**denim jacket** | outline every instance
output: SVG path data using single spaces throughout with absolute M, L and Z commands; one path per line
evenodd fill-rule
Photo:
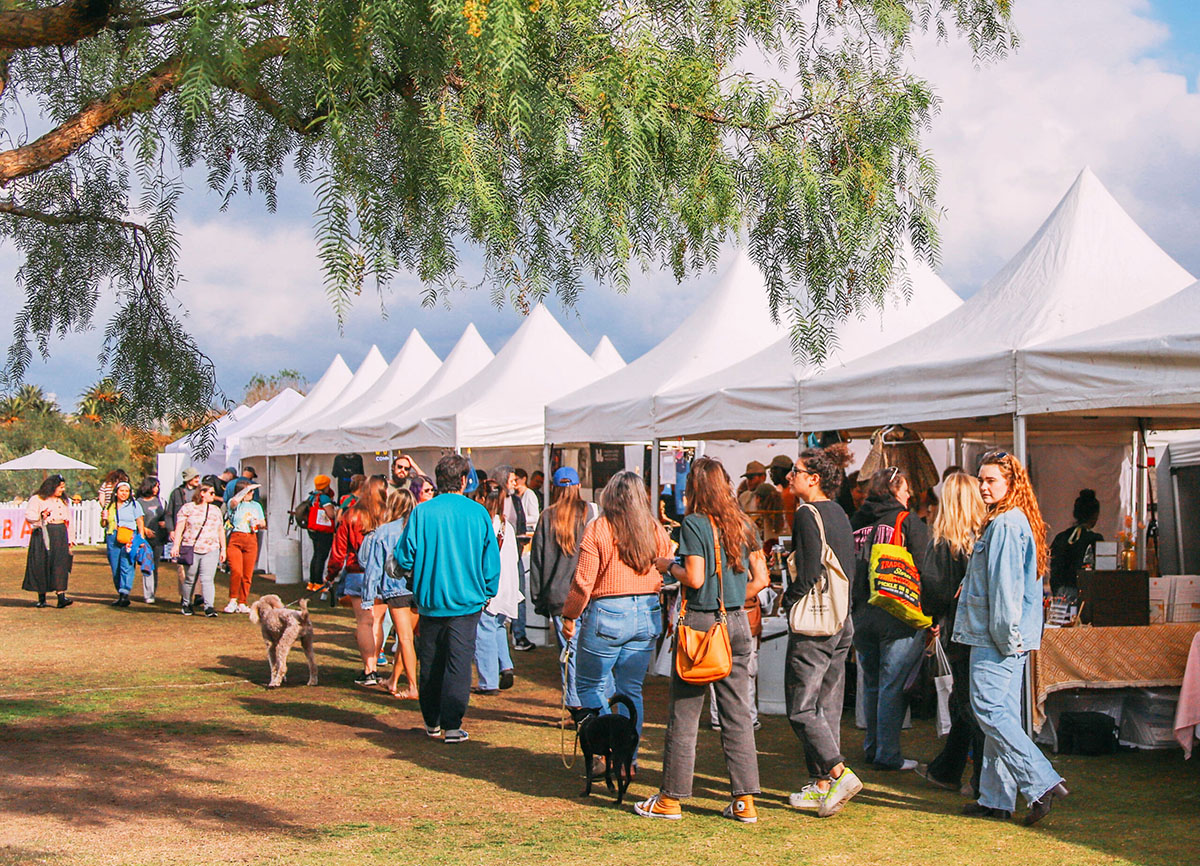
M 1018 508 L 994 517 L 974 547 L 962 586 L 953 638 L 955 642 L 969 646 L 994 646 L 1002 655 L 1011 656 L 1039 648 L 1043 624 L 1043 596 L 1042 581 L 1037 572 L 1037 548 L 1028 519 Z
M 386 573 L 386 564 L 387 558 L 403 535 L 406 520 L 402 519 L 383 524 L 365 536 L 358 552 L 358 559 L 364 570 L 362 598 L 371 601 L 407 595 L 412 593 L 405 579 L 392 577 Z

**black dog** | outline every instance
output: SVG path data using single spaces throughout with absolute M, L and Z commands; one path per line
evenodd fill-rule
M 637 714 L 632 701 L 624 695 L 615 695 L 609 702 L 610 711 L 618 704 L 624 706 L 629 713 L 628 717 L 617 712 L 602 716 L 592 710 L 580 720 L 577 727 L 577 736 L 584 763 L 586 786 L 581 796 L 590 796 L 592 784 L 592 764 L 594 756 L 606 758 L 604 780 L 609 791 L 614 790 L 613 772 L 615 768 L 617 797 L 616 803 L 620 805 L 632 777 L 632 760 L 639 743 L 639 737 L 636 726 Z

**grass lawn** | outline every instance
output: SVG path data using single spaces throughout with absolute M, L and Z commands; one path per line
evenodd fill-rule
M 163 863 L 404 864 L 544 863 L 549 864 L 855 864 L 1200 864 L 1200 758 L 1185 764 L 1179 751 L 1055 759 L 1074 795 L 1036 829 L 958 817 L 964 798 L 928 787 L 915 775 L 858 770 L 867 787 L 839 816 L 826 820 L 788 809 L 785 796 L 802 782 L 802 760 L 786 719 L 766 716 L 758 740 L 764 792 L 757 826 L 722 820 L 728 785 L 716 732 L 701 730 L 695 799 L 686 803 L 683 822 L 651 822 L 615 806 L 602 787 L 589 799 L 580 799 L 581 775 L 561 765 L 556 655 L 547 649 L 517 656 L 517 686 L 500 697 L 473 697 L 467 721 L 471 742 L 454 747 L 425 739 L 416 705 L 351 683 L 359 668 L 348 610 L 315 609 L 321 686 L 305 688 L 303 655 L 294 650 L 287 688 L 265 691 L 268 670 L 259 631 L 244 616 L 180 617 L 173 577 L 166 572 L 158 605 L 116 609 L 102 551 L 78 550 L 69 610 L 35 609 L 20 588 L 25 551 L 0 553 L 0 864 L 159 864 Z M 629 796 L 648 796 L 659 782 L 666 701 L 665 680 L 647 681 L 647 721 L 641 764 Z M 926 722 L 905 735 L 907 753 L 927 761 L 939 748 Z M 849 723 L 842 734 L 847 756 L 860 755 L 861 734 Z M 270 581 L 255 581 L 254 595 L 273 590 Z M 299 587 L 283 587 L 285 601 L 296 597 Z

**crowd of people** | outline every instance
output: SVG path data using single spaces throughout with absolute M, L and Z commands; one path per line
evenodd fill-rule
M 630 699 L 641 735 L 643 681 L 665 635 L 674 628 L 707 633 L 722 624 L 728 636 L 729 668 L 711 683 L 689 681 L 671 667 L 661 787 L 633 808 L 643 817 L 677 820 L 692 793 L 697 736 L 707 697 L 712 726 L 719 729 L 732 793 L 725 817 L 755 823 L 759 785 L 754 684 L 763 601 L 775 566 L 785 576 L 778 608 L 784 614 L 835 596 L 844 581 L 848 609 L 818 629 L 790 629 L 784 675 L 787 716 L 799 744 L 804 782 L 788 803 L 826 817 L 838 814 L 864 786 L 842 750 L 840 731 L 848 662 L 856 659 L 866 724 L 861 761 L 879 771 L 917 771 L 933 785 L 972 794 L 966 815 L 1010 819 L 1019 793 L 1030 803 L 1024 823 L 1039 822 L 1067 792 L 1059 775 L 1021 727 L 1021 680 L 1026 655 L 1041 643 L 1044 576 L 1051 572 L 1046 530 L 1025 469 L 1016 457 L 999 450 L 983 456 L 977 479 L 952 466 L 943 478 L 941 497 L 914 489 L 901 468 L 888 466 L 863 479 L 845 477 L 849 451 L 834 445 L 748 465 L 739 491 L 719 461 L 701 456 L 691 463 L 684 494 L 685 512 L 669 534 L 639 473 L 618 471 L 589 504 L 572 467 L 555 471 L 543 503 L 540 478 L 506 465 L 485 473 L 459 453 L 443 456 L 430 477 L 406 454 L 395 458 L 390 477 L 354 475 L 340 497 L 325 474 L 292 515 L 313 541 L 308 589 L 353 608 L 364 686 L 385 685 L 396 698 L 418 699 L 427 735 L 452 744 L 470 739 L 463 725 L 472 695 L 494 695 L 514 685 L 513 652 L 534 648 L 524 632 L 526 602 L 552 623 L 559 645 L 564 703 L 576 724 L 607 710 L 614 694 Z M 244 611 L 265 519 L 251 467 L 210 480 L 187 468 L 181 484 L 162 503 L 156 478 L 145 478 L 135 493 L 123 472 L 113 472 L 100 490 L 117 606 L 127 606 L 139 570 L 145 600 L 153 603 L 164 549 L 178 566 L 182 613 L 216 616 L 214 577 L 219 563 L 229 562 L 229 612 Z M 925 766 L 902 749 L 907 680 L 939 640 L 954 672 L 950 730 L 940 754 Z M 29 501 L 27 517 L 33 529 L 24 584 L 44 607 L 51 592 L 65 608 L 70 551 L 65 483 L 52 476 Z M 1061 545 L 1073 551 L 1094 525 L 1096 510 L 1086 501 L 1075 509 L 1079 526 Z M 387 681 L 380 672 L 389 629 L 394 632 L 395 663 Z M 900 583 L 909 588 L 907 609 L 883 598 Z M 881 564 L 881 551 L 894 558 L 903 580 Z M 964 787 L 962 777 L 971 758 L 975 769 Z

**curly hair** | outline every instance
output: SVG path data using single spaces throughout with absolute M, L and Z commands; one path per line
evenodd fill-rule
M 1044 521 L 1026 469 L 1016 457 L 1003 451 L 986 454 L 979 465 L 996 465 L 1007 482 L 1008 490 L 1004 498 L 990 507 L 985 526 L 998 515 L 1019 508 L 1027 519 L 1033 532 L 1037 551 L 1037 567 L 1039 575 L 1046 575 L 1049 565 L 1049 549 L 1047 541 L 1047 527 Z

